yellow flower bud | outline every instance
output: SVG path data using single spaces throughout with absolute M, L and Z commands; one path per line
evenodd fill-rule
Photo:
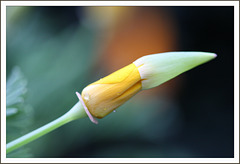
M 76 93 L 84 108 L 87 114 L 92 122 L 97 123 L 94 117 L 99 118 L 103 118 L 124 103 L 141 90 L 152 88 L 157 86 L 175 77 L 180 74 L 206 62 L 215 58 L 216 54 L 212 53 L 200 52 L 170 52 L 168 53 L 163 53 L 144 56 L 138 59 L 131 64 L 91 84 L 84 88 L 82 92 L 82 97 L 78 92 Z
M 141 90 L 141 78 L 137 67 L 133 63 L 129 65 L 93 83 L 84 88 L 82 92 L 82 98 L 90 113 L 94 116 L 98 118 L 102 118 L 110 113 L 115 109 L 124 103 L 128 100 L 134 95 Z

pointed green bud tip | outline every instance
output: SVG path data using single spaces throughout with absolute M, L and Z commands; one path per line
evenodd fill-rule
M 142 89 L 147 89 L 155 87 L 175 77 L 180 74 L 189 70 L 197 66 L 207 62 L 213 59 L 217 56 L 215 53 L 201 52 L 168 52 L 164 53 L 155 54 L 144 56 L 140 58 L 133 62 L 138 68 L 142 81 Z

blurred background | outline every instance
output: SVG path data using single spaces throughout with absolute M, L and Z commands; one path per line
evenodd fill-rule
M 78 7 L 13 7 L 7 7 L 7 94 L 15 93 L 12 100 L 8 97 L 7 118 L 7 142 L 8 142 L 53 120 L 65 113 L 78 101 L 74 91 L 81 91 L 85 86 L 132 62 L 143 55 L 172 51 L 198 51 L 213 52 L 219 55 L 216 59 L 191 70 L 155 88 L 139 93 L 115 112 L 100 120 L 98 125 L 92 124 L 88 118 L 72 122 L 9 154 L 8 157 L 66 158 L 97 157 L 104 158 L 125 157 L 132 158 L 136 157 L 173 158 L 177 157 L 190 158 L 228 158 L 233 157 L 234 145 L 233 141 L 234 109 L 233 95 L 234 65 L 234 32 L 233 7 Z

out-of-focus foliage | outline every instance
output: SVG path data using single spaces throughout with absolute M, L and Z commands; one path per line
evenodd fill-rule
M 24 77 L 19 67 L 14 67 L 14 68 L 9 76 L 7 80 L 6 97 L 6 115 L 7 119 L 6 124 L 7 134 L 6 132 L 7 138 L 7 142 L 9 142 L 23 135 L 29 131 L 30 126 L 33 121 L 33 112 L 31 106 L 25 103 L 24 99 L 25 100 L 27 89 L 26 84 L 27 86 L 27 81 Z M 14 152 L 7 155 L 7 157 L 32 157 L 32 154 L 27 146 L 26 146 Z

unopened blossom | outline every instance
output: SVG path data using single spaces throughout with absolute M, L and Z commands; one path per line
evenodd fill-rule
M 209 61 L 215 58 L 216 54 L 212 53 L 202 52 L 168 52 L 166 53 L 162 53 L 144 56 L 138 59 L 132 63 L 113 73 L 89 85 L 83 89 L 82 94 L 80 98 L 83 102 L 87 110 L 89 117 L 103 118 L 128 100 L 141 90 L 152 88 L 157 86 L 175 77 L 180 74 L 193 68 L 199 65 Z

